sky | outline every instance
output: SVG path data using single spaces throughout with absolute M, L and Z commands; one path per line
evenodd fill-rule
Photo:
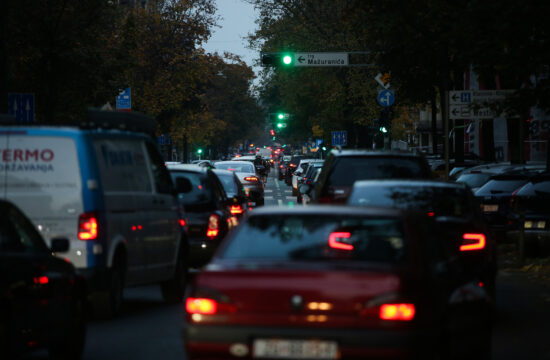
M 240 56 L 249 66 L 253 65 L 255 59 L 259 59 L 259 54 L 255 51 L 246 48 L 247 42 L 244 38 L 250 33 L 255 31 L 256 27 L 255 21 L 257 17 L 257 13 L 253 6 L 241 0 L 216 0 L 218 10 L 217 13 L 221 18 L 219 21 L 220 28 L 214 28 L 212 36 L 204 46 L 205 50 L 212 53 L 216 51 L 222 55 L 224 50 Z M 257 68 L 254 72 L 258 73 Z

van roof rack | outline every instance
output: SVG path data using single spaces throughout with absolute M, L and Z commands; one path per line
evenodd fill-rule
M 72 124 L 64 124 L 24 123 L 17 122 L 16 118 L 7 114 L 0 114 L 0 126 L 77 126 L 82 129 L 112 129 L 144 133 L 155 138 L 156 123 L 154 119 L 144 114 L 136 112 L 122 112 L 104 111 L 92 108 L 87 110 L 87 115 L 79 122 Z

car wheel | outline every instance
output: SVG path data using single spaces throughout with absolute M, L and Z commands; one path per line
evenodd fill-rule
M 116 253 L 112 268 L 110 269 L 109 280 L 109 287 L 105 292 L 100 293 L 96 301 L 94 301 L 94 308 L 96 315 L 102 318 L 115 318 L 120 312 L 122 305 L 125 274 L 125 263 L 124 258 L 120 252 Z
M 293 187 L 292 188 L 292 196 L 296 196 L 298 195 L 298 191 Z
M 188 263 L 185 255 L 183 256 L 179 256 L 177 262 L 174 275 L 172 279 L 162 283 L 161 286 L 161 290 L 163 298 L 167 303 L 174 304 L 179 303 L 183 300 L 184 296 L 188 278 Z
M 82 358 L 85 344 L 86 330 L 86 324 L 84 312 L 84 299 L 77 299 L 74 304 L 70 328 L 67 331 L 67 333 L 63 340 L 58 343 L 51 344 L 49 351 L 50 359 L 61 360 L 78 360 Z

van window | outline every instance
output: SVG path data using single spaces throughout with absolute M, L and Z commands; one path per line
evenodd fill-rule
M 146 143 L 147 149 L 151 162 L 151 167 L 153 176 L 155 183 L 156 192 L 158 193 L 171 194 L 172 190 L 172 183 L 170 175 L 165 165 L 163 160 L 155 147 L 151 143 Z
M 144 152 L 141 141 L 135 141 L 118 139 L 114 140 L 102 139 L 98 139 L 94 141 L 94 146 L 99 166 L 101 181 L 105 192 L 151 192 L 152 188 Z

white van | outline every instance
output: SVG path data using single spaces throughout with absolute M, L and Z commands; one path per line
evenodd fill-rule
M 161 283 L 165 300 L 175 301 L 182 300 L 187 270 L 187 244 L 182 228 L 172 181 L 154 142 L 150 136 L 135 131 L 91 128 L 32 126 L 1 126 L 0 131 L 0 197 L 16 204 L 31 219 L 48 243 L 50 239 L 62 237 L 70 240 L 70 252 L 60 254 L 75 265 L 79 273 L 86 278 L 89 292 L 96 303 L 106 305 L 106 310 L 114 316 L 120 309 L 123 287 L 151 283 Z M 102 127 L 130 122 L 146 124 L 142 116 L 130 114 L 91 112 L 89 116 L 93 124 L 101 123 Z

